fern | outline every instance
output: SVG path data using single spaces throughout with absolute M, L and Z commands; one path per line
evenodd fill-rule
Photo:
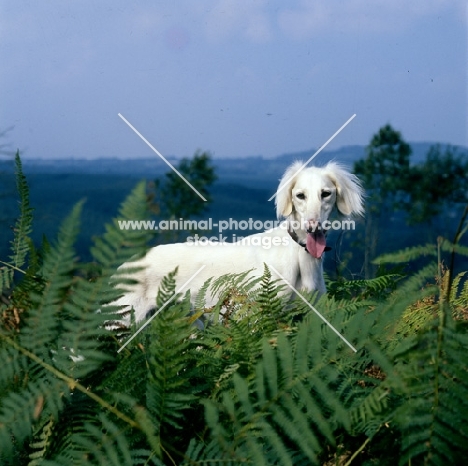
M 229 460 L 235 462 L 251 462 L 255 464 L 304 464 L 317 461 L 318 455 L 324 446 L 324 440 L 334 444 L 333 429 L 329 426 L 339 422 L 338 418 L 345 419 L 343 406 L 328 386 L 329 374 L 332 370 L 326 362 L 321 361 L 320 340 L 313 335 L 314 326 L 307 322 L 302 324 L 293 339 L 294 345 L 283 332 L 279 333 L 274 348 L 265 340 L 263 344 L 262 357 L 255 369 L 255 377 L 250 381 L 235 373 L 233 377 L 233 393 L 224 392 L 218 403 L 206 401 L 206 420 L 219 447 L 212 452 L 218 460 Z M 293 444 L 298 452 L 294 461 L 291 456 L 290 449 Z
M 401 428 L 403 436 L 401 464 L 409 460 L 423 461 L 427 464 L 460 464 L 464 461 L 468 439 L 468 432 L 466 428 L 466 414 L 468 410 L 468 381 L 466 348 L 468 344 L 468 335 L 457 332 L 449 312 L 441 308 L 438 323 L 436 322 L 410 342 L 398 348 L 395 355 L 397 370 L 405 383 L 405 389 L 399 391 L 405 398 L 403 405 L 397 410 L 395 420 Z
M 282 287 L 278 288 L 273 282 L 270 272 L 266 266 L 262 277 L 256 278 L 250 277 L 248 273 L 223 276 L 216 279 L 212 289 L 218 292 L 218 302 L 215 308 L 224 310 L 220 325 L 208 324 L 203 338 L 199 343 L 206 371 L 204 376 L 212 382 L 215 388 L 211 396 L 216 397 L 219 391 L 229 386 L 232 382 L 232 376 L 237 372 L 245 376 L 250 373 L 261 354 L 262 346 L 262 339 L 268 336 L 273 340 L 280 329 L 291 329 L 293 318 L 297 313 L 286 310 L 285 303 L 288 298 L 281 295 Z
M 26 256 L 29 250 L 29 246 L 28 242 L 29 236 L 32 231 L 33 210 L 30 206 L 29 195 L 29 190 L 25 176 L 23 172 L 21 160 L 18 151 L 15 156 L 17 189 L 20 199 L 20 215 L 17 221 L 14 229 L 15 235 L 12 244 L 12 253 L 10 257 L 12 267 L 19 270 L 25 263 Z
M 29 311 L 26 324 L 20 335 L 20 344 L 27 349 L 35 353 L 48 362 L 52 361 L 53 354 L 51 350 L 57 351 L 56 339 L 60 329 L 61 321 L 69 318 L 62 307 L 67 295 L 71 288 L 74 280 L 73 276 L 76 271 L 76 261 L 73 246 L 79 226 L 79 217 L 81 212 L 82 204 L 78 204 L 60 228 L 57 245 L 53 247 L 44 261 L 41 274 L 45 282 L 45 286 L 41 294 L 33 295 L 32 300 L 32 307 Z
M 95 244 L 91 249 L 92 255 L 98 265 L 97 278 L 93 285 L 93 296 L 98 297 L 102 304 L 114 301 L 121 293 L 117 285 L 126 281 L 116 270 L 122 263 L 139 257 L 145 252 L 150 233 L 145 230 L 128 230 L 120 229 L 118 221 L 114 220 L 112 224 L 106 225 L 106 231 L 104 235 L 95 239 Z M 141 182 L 137 185 L 124 202 L 119 210 L 119 219 L 128 220 L 144 220 L 147 216 L 145 183 Z M 113 309 L 107 308 L 108 313 L 112 313 Z
M 208 279 L 207 279 L 201 287 L 198 292 L 195 298 L 194 304 L 194 308 L 196 312 L 199 312 L 204 310 L 207 298 L 207 294 L 212 281 L 212 277 Z
M 191 370 L 190 355 L 195 358 L 196 352 L 194 341 L 190 338 L 195 331 L 191 324 L 189 317 L 189 303 L 187 299 L 179 305 L 172 306 L 157 315 L 153 320 L 147 336 L 146 352 L 148 369 L 146 396 L 146 404 L 153 421 L 161 445 L 174 443 L 178 431 L 184 428 L 184 422 L 191 405 L 197 399 L 195 393 L 199 390 L 191 385 Z
M 20 214 L 13 229 L 14 233 L 14 237 L 11 243 L 11 254 L 8 262 L 0 261 L 0 294 L 11 289 L 13 285 L 15 272 L 23 275 L 25 272 L 22 268 L 25 263 L 26 257 L 30 249 L 34 252 L 31 241 L 29 237 L 32 231 L 32 214 L 33 210 L 30 205 L 29 196 L 29 190 L 24 173 L 23 173 L 21 160 L 18 151 L 15 156 L 16 176 L 17 191 L 19 196 L 19 206 Z M 6 311 L 8 315 L 14 314 L 14 310 L 10 308 Z M 18 309 L 16 312 L 16 320 L 18 320 Z
M 30 444 L 30 448 L 35 451 L 29 454 L 30 461 L 28 466 L 39 466 L 46 455 L 50 447 L 51 441 L 53 437 L 53 429 L 54 421 L 52 417 L 46 422 L 37 435 L 39 439 L 35 442 Z
M 12 423 L 5 420 L 15 416 L 13 406 L 17 404 L 28 409 L 30 413 L 22 415 L 21 427 L 13 434 L 20 445 L 33 430 L 34 417 L 39 418 L 41 414 L 48 416 L 57 416 L 62 406 L 63 398 L 56 395 L 66 389 L 63 382 L 54 378 L 46 368 L 61 364 L 62 349 L 56 347 L 60 319 L 59 314 L 61 301 L 72 282 L 71 273 L 74 267 L 73 255 L 71 247 L 76 230 L 80 206 L 77 206 L 61 228 L 58 244 L 44 264 L 43 275 L 47 283 L 41 296 L 32 296 L 34 307 L 29 310 L 29 314 L 16 342 L 6 335 L 2 335 L 3 341 L 9 349 L 11 361 L 19 357 L 18 349 L 25 355 L 33 355 L 36 359 L 45 362 L 41 365 L 35 364 L 29 364 L 21 357 L 23 368 L 27 370 L 25 376 L 30 370 L 35 376 L 32 382 L 27 383 L 20 396 L 16 391 L 15 383 L 10 385 L 8 395 L 4 397 L 3 411 L 0 415 L 2 429 L 0 429 L 0 446 L 11 442 L 7 429 Z M 34 400 L 45 399 L 44 403 L 47 408 L 44 412 L 33 416 L 34 410 L 30 403 Z
M 27 185 L 25 176 L 22 170 L 22 162 L 17 151 L 15 158 L 17 189 L 20 199 L 19 206 L 20 214 L 13 230 L 15 234 L 11 244 L 11 253 L 9 262 L 0 262 L 3 265 L 0 268 L 0 293 L 4 290 L 8 290 L 11 286 L 13 282 L 13 276 L 15 271 L 25 273 L 21 268 L 24 264 L 29 248 L 29 236 L 32 230 L 32 213 L 33 209 L 30 207 L 29 196 L 29 190 Z
M 93 262 L 81 265 L 75 257 L 74 245 L 83 206 L 80 202 L 61 225 L 57 240 L 36 249 L 29 239 L 31 224 L 28 191 L 18 158 L 18 184 L 22 206 L 10 259 L 3 264 L 0 280 L 8 294 L 0 330 L 0 464 L 5 465 L 136 465 L 279 464 L 283 465 L 340 464 L 462 464 L 467 452 L 468 378 L 466 368 L 468 286 L 464 272 L 453 278 L 453 255 L 467 253 L 459 243 L 465 227 L 463 221 L 454 242 L 445 241 L 384 256 L 385 260 L 402 262 L 437 257 L 437 261 L 404 278 L 400 269 L 384 270 L 376 279 L 329 283 L 330 294 L 318 298 L 313 292 L 290 298 L 265 266 L 263 276 L 254 278 L 250 271 L 207 279 L 191 307 L 188 293 L 176 295 L 176 270 L 165 277 L 155 299 L 156 313 L 146 327 L 120 325 L 122 317 L 117 306 L 110 305 L 133 279 L 127 270 L 123 276 L 117 266 L 145 252 L 149 232 L 121 230 L 115 220 L 92 247 Z M 140 183 L 121 206 L 120 219 L 145 219 L 145 184 Z M 442 254 L 451 256 L 450 268 L 442 268 Z M 116 330 L 108 330 L 108 321 L 114 321 Z M 121 352 L 122 341 L 129 342 Z M 216 304 L 208 308 L 207 299 Z
M 176 290 L 176 282 L 175 278 L 178 271 L 178 266 L 166 276 L 164 276 L 161 282 L 156 298 L 156 309 L 159 310 L 169 302 L 174 297 Z
M 395 290 L 399 281 L 403 280 L 403 275 L 400 273 L 386 273 L 371 279 L 359 280 L 347 280 L 329 281 L 327 285 L 328 294 L 332 295 L 340 299 L 349 299 L 356 298 L 361 299 L 386 297 L 390 292 Z
M 1 400 L 0 417 L 0 456 L 5 464 L 17 464 L 28 457 L 28 450 L 22 447 L 30 437 L 31 461 L 45 463 L 47 457 L 63 458 L 75 451 L 79 458 L 83 458 L 84 438 L 93 434 L 93 425 L 100 430 L 104 424 L 106 416 L 96 423 L 96 408 L 87 412 L 72 430 L 64 428 L 62 420 L 79 408 L 73 419 L 79 420 L 84 406 L 77 393 L 81 393 L 115 418 L 108 424 L 109 432 L 118 432 L 111 426 L 123 422 L 142 432 L 152 445 L 151 427 L 140 414 L 136 421 L 78 382 L 78 378 L 91 382 L 93 374 L 110 363 L 111 359 L 105 349 L 109 338 L 103 324 L 109 316 L 95 310 L 119 292 L 109 282 L 117 264 L 143 249 L 143 235 L 138 232 L 121 232 L 116 225 L 108 227 L 106 233 L 93 250 L 95 256 L 101 259 L 101 276 L 90 281 L 85 276 L 87 272 L 75 259 L 73 245 L 77 233 L 82 204 L 78 204 L 61 226 L 56 244 L 45 248 L 41 255 L 31 255 L 32 263 L 25 269 L 27 279 L 38 282 L 36 287 L 15 287 L 11 301 L 25 309 L 26 317 L 19 322 L 21 328 L 18 336 L 10 332 L 15 329 L 0 330 L 0 354 L 6 366 L 0 377 Z M 145 204 L 144 185 L 140 184 L 122 207 L 122 213 L 133 219 Z M 18 265 L 25 260 L 24 233 L 28 231 L 29 217 L 27 208 L 23 214 L 27 221 L 19 221 L 14 243 L 16 252 L 12 259 Z M 27 204 L 28 189 L 23 177 L 19 176 L 23 204 Z M 122 464 L 127 464 L 132 452 L 126 446 L 122 451 Z
M 462 272 L 456 276 L 453 281 L 452 286 L 450 297 L 450 304 L 453 309 L 453 316 L 455 320 L 460 321 L 468 321 L 468 280 L 466 280 L 466 275 L 468 272 Z M 461 281 L 465 278 L 464 282 Z
M 377 264 L 382 263 L 389 262 L 398 263 L 403 262 L 407 262 L 418 258 L 427 256 L 437 258 L 437 246 L 433 244 L 428 244 L 423 246 L 416 246 L 404 249 L 395 253 L 391 253 L 382 255 L 375 259 L 373 262 Z

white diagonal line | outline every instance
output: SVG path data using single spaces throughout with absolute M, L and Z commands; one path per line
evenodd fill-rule
M 208 202 L 203 195 L 183 176 L 164 156 L 144 137 L 120 112 L 118 115 L 138 136 L 158 155 L 177 175 L 205 202 Z
M 324 318 L 302 295 L 277 271 L 274 267 L 269 264 L 266 265 L 272 270 L 291 288 L 309 307 L 319 316 L 321 320 L 329 326 L 355 353 L 358 350 L 336 330 L 329 321 Z
M 289 179 L 284 182 L 282 187 L 279 188 L 275 194 L 267 200 L 270 201 L 286 186 L 288 182 L 292 179 L 302 170 L 307 166 L 309 162 L 313 159 L 343 130 L 356 116 L 356 114 L 353 114 L 324 144 L 296 171 Z
M 126 341 L 124 345 L 116 352 L 119 353 L 139 334 L 158 314 L 176 297 L 178 293 L 196 277 L 207 265 L 203 265 L 174 293 L 172 297 L 161 306 L 138 330 L 130 339 Z

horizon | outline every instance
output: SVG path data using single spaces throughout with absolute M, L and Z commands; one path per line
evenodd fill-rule
M 152 161 L 150 160 L 158 161 L 159 159 L 156 154 L 150 155 L 132 156 L 130 157 L 109 155 L 93 157 L 62 157 L 52 158 L 23 156 L 20 149 L 18 149 L 22 162 L 61 162 L 84 161 L 110 161 L 114 160 L 121 161 Z M 211 157 L 213 161 L 225 161 L 250 159 L 275 160 L 283 157 L 303 155 L 304 156 L 317 150 L 316 148 L 311 148 L 307 149 L 295 151 L 288 151 L 272 156 L 265 156 L 261 154 L 256 154 L 227 157 L 217 157 L 208 150 L 204 151 L 210 153 Z M 456 145 L 444 142 L 420 141 L 405 141 L 412 147 L 430 146 L 453 147 L 457 150 L 468 151 L 468 146 Z M 369 143 L 364 144 L 352 144 L 340 146 L 333 149 L 325 148 L 321 153 L 325 155 L 338 152 L 343 152 L 351 148 L 365 148 Z M 191 158 L 197 151 L 195 150 L 190 154 L 179 156 L 169 154 L 164 157 L 170 160 L 179 161 L 185 158 Z M 8 154 L 4 154 L 0 162 L 12 161 L 16 153 L 16 150 Z M 321 160 L 319 155 L 316 160 Z

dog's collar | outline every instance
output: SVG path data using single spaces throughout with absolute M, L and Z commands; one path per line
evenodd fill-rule
M 303 247 L 306 253 L 310 254 L 308 250 L 307 249 L 306 244 L 300 242 L 297 234 L 293 228 L 288 224 L 288 230 L 287 228 L 288 233 L 293 240 L 300 246 Z M 324 251 L 326 252 L 331 250 L 332 248 L 328 246 L 326 246 Z

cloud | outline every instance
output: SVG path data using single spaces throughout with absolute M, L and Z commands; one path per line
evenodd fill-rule
M 410 2 L 406 0 L 349 0 L 345 2 L 334 0 L 323 1 L 313 0 L 300 0 L 296 6 L 283 9 L 279 12 L 277 18 L 279 27 L 286 36 L 295 39 L 304 39 L 327 31 L 334 32 L 359 32 L 386 33 L 408 27 L 413 21 L 425 16 L 441 13 L 448 9 L 455 8 L 462 12 L 465 8 L 463 0 L 414 0 Z
M 207 37 L 211 41 L 216 42 L 224 40 L 234 35 L 239 35 L 250 41 L 260 43 L 269 41 L 273 37 L 271 21 L 267 12 L 268 2 L 264 0 L 218 0 L 214 6 L 207 13 L 205 19 Z

